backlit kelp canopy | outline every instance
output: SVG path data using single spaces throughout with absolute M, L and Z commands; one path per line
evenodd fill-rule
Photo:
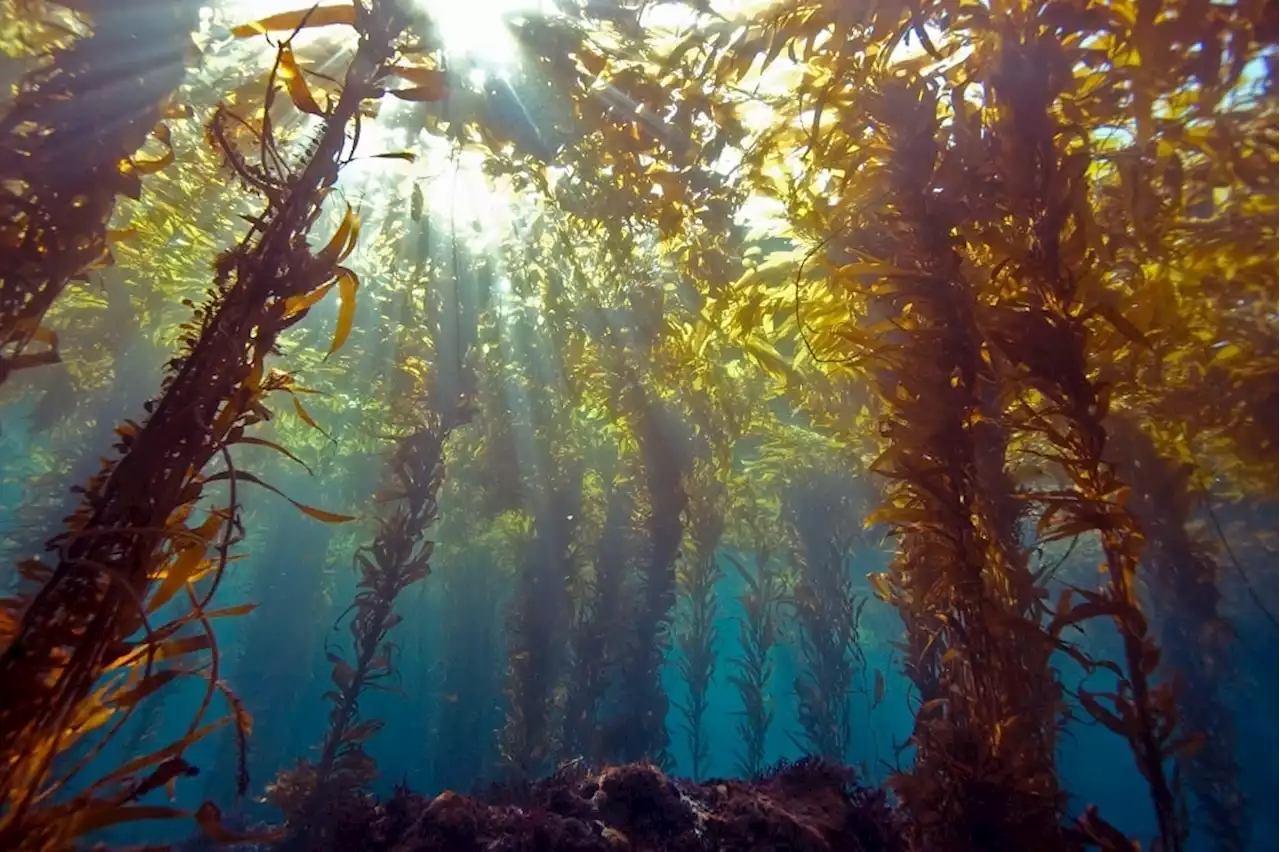
M 0 847 L 50 851 L 119 824 L 192 815 L 210 838 L 323 847 L 371 789 L 382 692 L 406 683 L 442 700 L 429 726 L 448 749 L 488 725 L 490 779 L 546 776 L 567 760 L 670 762 L 681 749 L 696 780 L 707 773 L 716 678 L 734 686 L 742 771 L 760 772 L 775 714 L 776 648 L 796 648 L 794 741 L 803 752 L 852 760 L 855 692 L 879 708 L 887 687 L 864 650 L 888 640 L 910 685 L 911 750 L 889 777 L 909 849 L 1131 849 L 1108 808 L 1082 804 L 1058 766 L 1063 725 L 1084 717 L 1128 750 L 1149 802 L 1152 849 L 1185 849 L 1194 827 L 1223 849 L 1247 849 L 1250 822 L 1237 770 L 1238 736 L 1221 684 L 1236 665 L 1235 626 L 1274 618 L 1255 567 L 1274 555 L 1274 527 L 1240 523 L 1277 492 L 1277 121 L 1275 3 L 1196 0 L 1005 2 L 473 2 L 174 3 L 162 0 L 4 0 L 0 27 L 12 86 L 0 117 L 0 398 L 39 439 L 13 455 L 13 590 L 0 615 Z M 354 558 L 359 577 L 313 698 L 328 708 L 318 754 L 270 784 L 286 828 L 243 834 L 224 824 L 217 800 L 186 809 L 162 793 L 183 788 L 220 727 L 233 731 L 234 799 L 266 781 L 249 776 L 254 721 L 218 638 L 231 632 L 255 658 L 253 580 L 271 531 L 263 490 L 290 502 L 329 537 L 286 576 L 303 579 L 298 608 L 324 633 L 322 598 L 343 594 L 329 564 Z M 442 610 L 443 688 L 404 662 L 407 600 L 423 583 L 477 618 Z M 187 711 L 158 703 L 195 682 L 201 695 L 170 741 L 142 748 L 135 726 Z M 874 607 L 893 608 L 894 635 L 874 636 Z M 881 543 L 891 552 L 874 571 L 855 571 Z

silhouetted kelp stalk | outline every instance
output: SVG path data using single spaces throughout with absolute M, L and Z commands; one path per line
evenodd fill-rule
M 778 573 L 770 564 L 771 554 L 767 544 L 760 542 L 754 554 L 754 569 L 750 570 L 732 553 L 726 552 L 724 556 L 742 578 L 745 588 L 738 598 L 745 617 L 739 621 L 739 645 L 742 655 L 733 660 L 734 672 L 728 677 L 738 690 L 743 706 L 737 728 L 742 747 L 737 755 L 737 772 L 743 778 L 756 778 L 766 769 L 765 748 L 767 735 L 774 718 L 770 687 L 774 667 L 770 657 L 779 635 L 777 615 L 784 595 Z
M 548 315 L 548 337 L 541 336 L 539 316 L 532 310 L 515 308 L 506 320 L 511 345 L 527 355 L 518 365 L 509 392 L 523 403 L 519 408 L 528 420 L 517 424 L 521 438 L 520 470 L 527 475 L 523 505 L 532 520 L 531 536 L 517 567 L 516 590 L 508 621 L 507 720 L 501 733 L 501 751 L 506 773 L 513 780 L 539 777 L 548 771 L 562 751 L 559 735 L 564 731 L 566 687 L 571 659 L 569 649 L 576 601 L 572 592 L 580 577 L 584 463 L 571 439 L 571 395 L 561 380 L 563 351 L 555 345 L 555 313 Z M 537 287 L 537 276 L 532 274 L 517 279 L 516 287 Z M 512 416 L 500 409 L 496 416 Z
M 616 671 L 619 650 L 616 646 L 620 621 L 626 611 L 624 596 L 636 546 L 633 518 L 636 502 L 635 485 L 629 477 L 620 474 L 612 484 L 605 499 L 605 518 L 593 561 L 594 566 L 586 599 L 577 606 L 570 644 L 571 663 L 569 669 L 561 757 L 566 760 L 585 756 L 592 765 L 601 765 L 609 760 L 599 728 L 605 700 Z
M 869 356 L 885 413 L 881 431 L 889 446 L 871 468 L 888 481 L 882 506 L 866 523 L 888 523 L 900 542 L 890 572 L 871 577 L 876 592 L 896 605 L 907 629 L 907 669 L 922 697 L 912 739 L 918 750 L 913 770 L 892 777 L 918 841 L 939 848 L 1063 848 L 1059 826 L 1063 804 L 1057 782 L 1054 744 L 1060 695 L 1048 663 L 1054 645 L 1039 625 L 1041 602 L 1023 551 L 1009 548 L 1008 486 L 987 472 L 1003 468 L 1003 431 L 993 427 L 995 369 L 985 354 L 976 314 L 979 304 L 955 246 L 952 189 L 946 183 L 974 173 L 975 137 L 960 136 L 949 146 L 939 144 L 938 92 L 933 84 L 905 70 L 861 81 L 858 102 L 870 131 L 862 171 L 882 189 L 857 208 L 840 248 L 850 255 L 877 261 L 852 264 L 850 271 L 879 278 L 870 305 L 873 320 L 887 328 Z
M 1133 490 L 1128 505 L 1139 522 L 1148 546 L 1144 558 L 1150 568 L 1148 585 L 1158 617 L 1157 626 L 1170 662 L 1185 680 L 1178 704 L 1187 727 L 1205 739 L 1201 746 L 1185 749 L 1177 757 L 1184 775 L 1207 817 L 1208 827 L 1220 850 L 1240 852 L 1248 848 L 1250 825 L 1236 775 L 1237 740 L 1233 717 L 1220 697 L 1224 684 L 1232 681 L 1234 662 L 1231 654 L 1232 628 L 1220 612 L 1219 569 L 1209 542 L 1197 540 L 1189 528 L 1196 499 L 1190 482 L 1195 468 L 1163 458 L 1138 424 L 1123 414 L 1112 413 L 1106 422 L 1110 437 L 1108 454 Z
M 277 81 L 286 85 L 294 102 L 314 108 L 324 124 L 308 159 L 295 171 L 283 166 L 268 124 L 261 129 L 262 162 L 255 166 L 225 140 L 229 111 L 220 108 L 210 125 L 210 136 L 235 172 L 267 198 L 267 205 L 242 242 L 219 257 L 208 301 L 186 328 L 185 352 L 171 362 L 160 398 L 146 405 L 150 416 L 142 427 L 130 421 L 118 429 L 120 455 L 87 484 L 83 506 L 70 518 L 69 530 L 50 542 L 59 552 L 54 568 L 32 559 L 22 566 L 28 580 L 41 584 L 36 594 L 9 603 L 1 623 L 0 692 L 7 698 L 0 708 L 0 835 L 7 849 L 42 849 L 60 846 L 85 831 L 125 820 L 178 815 L 177 810 L 129 804 L 144 793 L 186 771 L 182 750 L 220 724 L 200 725 L 215 692 L 222 689 L 211 618 L 247 611 L 248 606 L 213 612 L 206 608 L 217 588 L 238 527 L 238 489 L 247 483 L 266 484 L 232 465 L 229 448 L 238 443 L 265 443 L 243 435 L 245 428 L 270 416 L 262 401 L 273 391 L 295 392 L 289 375 L 264 369 L 280 332 L 300 319 L 337 280 L 345 297 L 334 349 L 346 334 L 356 282 L 353 274 L 338 265 L 354 246 L 356 224 L 350 213 L 328 246 L 314 254 L 305 241 L 342 163 L 350 125 L 367 99 L 380 96 L 398 26 L 388 4 L 353 7 L 361 41 L 337 102 L 323 109 L 310 100 L 287 43 L 280 47 L 264 112 L 270 108 Z M 210 687 L 185 737 L 162 751 L 136 759 L 68 801 L 49 801 L 86 762 L 54 778 L 55 760 L 84 735 L 120 716 L 89 753 L 94 756 L 120 727 L 136 703 L 177 676 L 193 672 L 207 679 Z M 194 527 L 187 524 L 207 483 L 228 482 L 228 504 Z M 151 624 L 155 612 L 183 591 L 192 611 L 160 628 Z M 157 662 L 177 660 L 196 651 L 209 651 L 207 666 L 156 669 Z M 208 833 L 225 836 L 211 803 L 197 814 Z M 249 718 L 233 699 L 232 712 L 244 744 Z M 309 515 L 331 523 L 349 518 L 296 504 Z M 227 469 L 209 476 L 202 471 L 217 457 Z M 198 597 L 194 581 L 208 580 L 205 593 Z
M 690 777 L 696 782 L 704 778 L 710 753 L 704 722 L 710 690 L 716 669 L 717 624 L 720 613 L 715 587 L 723 576 L 716 556 L 724 529 L 724 485 L 717 481 L 714 465 L 699 459 L 687 479 L 687 531 L 693 545 L 677 569 L 677 590 L 686 607 L 686 621 L 676 630 L 675 645 L 680 654 L 677 664 L 688 693 L 685 704 L 675 703 L 682 716 L 691 760 Z
M 797 621 L 802 670 L 795 682 L 803 743 L 793 736 L 805 753 L 839 763 L 847 760 L 852 733 L 852 695 L 855 677 L 865 672 L 866 664 L 859 641 L 860 619 L 866 600 L 854 593 L 851 561 L 854 544 L 861 539 L 861 530 L 849 528 L 863 512 L 856 510 L 851 494 L 843 493 L 841 484 L 818 472 L 812 472 L 813 481 L 790 486 L 784 504 L 785 517 L 799 546 L 794 554 L 800 576 L 795 591 L 788 600 Z
M 996 105 L 994 132 L 1000 180 L 998 187 L 1005 209 L 1013 212 L 1017 241 L 999 273 L 1020 285 L 989 324 L 989 336 L 996 349 L 1018 369 L 1019 403 L 1013 416 L 1020 427 L 1044 437 L 1054 447 L 1050 457 L 1072 481 L 1073 488 L 1026 495 L 1045 507 L 1038 523 L 1042 542 L 1094 532 L 1101 538 L 1108 584 L 1102 592 L 1079 591 L 1085 601 L 1072 607 L 1069 592 L 1062 595 L 1054 620 L 1055 629 L 1093 617 L 1110 616 L 1123 642 L 1123 667 L 1115 691 L 1099 697 L 1080 686 L 1076 694 L 1089 716 L 1127 740 L 1149 788 L 1164 852 L 1181 850 L 1187 831 L 1176 785 L 1167 773 L 1166 763 L 1195 741 L 1179 734 L 1174 686 L 1152 682 L 1161 654 L 1138 601 L 1138 572 L 1145 540 L 1127 502 L 1130 489 L 1105 460 L 1110 388 L 1091 379 L 1089 320 L 1099 315 L 1141 341 L 1141 334 L 1087 289 L 1088 282 L 1103 274 L 1099 257 L 1086 236 L 1095 228 L 1089 198 L 1092 143 L 1071 133 L 1057 121 L 1056 101 L 1075 83 L 1062 41 L 1033 23 L 1018 32 L 1011 24 L 988 82 Z M 1110 699 L 1112 710 L 1103 706 L 1098 697 Z
M 360 719 L 360 702 L 369 689 L 387 689 L 385 682 L 392 676 L 395 645 L 388 640 L 389 633 L 403 618 L 393 610 L 403 590 L 429 576 L 434 543 L 425 537 L 438 515 L 437 499 L 444 475 L 443 448 L 450 431 L 470 416 L 461 407 L 443 416 L 425 409 L 419 427 L 399 441 L 387 465 L 388 487 L 383 499 L 391 503 L 379 518 L 379 531 L 373 542 L 357 551 L 355 560 L 360 576 L 358 591 L 348 611 L 352 648 L 350 659 L 332 650 L 328 652 L 335 689 L 324 693 L 331 705 L 328 727 L 318 760 L 282 772 L 268 790 L 268 798 L 286 814 L 296 842 L 307 848 L 328 848 L 345 800 L 363 791 L 377 777 L 376 765 L 363 746 L 382 727 L 380 719 Z
M 605 724 L 613 730 L 611 750 L 622 761 L 650 760 L 660 767 L 669 764 L 667 721 L 669 702 L 659 677 L 670 638 L 670 624 L 675 601 L 675 567 L 683 535 L 682 515 L 688 498 L 683 484 L 687 471 L 686 449 L 682 446 L 668 417 L 670 413 L 657 396 L 652 396 L 633 386 L 627 391 L 640 450 L 644 480 L 642 509 L 648 546 L 646 558 L 639 560 L 639 590 L 619 664 L 619 707 Z
M 173 159 L 167 126 L 158 123 L 164 104 L 181 82 L 200 3 L 193 0 L 83 0 L 69 5 L 90 19 L 91 33 L 72 42 L 22 78 L 13 104 L 0 121 L 0 384 L 15 370 L 58 361 L 57 335 L 40 325 L 46 312 L 70 281 L 88 269 L 110 264 L 108 223 L 118 195 L 140 196 L 140 177 L 166 167 Z M 134 156 L 151 134 L 169 150 L 157 160 Z M 33 341 L 45 345 L 40 351 L 26 351 Z
M 546 487 L 533 489 L 533 536 L 519 569 L 518 586 L 509 623 L 508 716 L 502 735 L 502 754 L 509 773 L 516 778 L 536 778 L 544 775 L 561 749 L 555 734 L 563 729 L 563 682 L 570 657 L 564 652 L 574 611 L 568 585 L 577 569 L 577 536 L 582 508 L 581 465 L 571 458 L 556 459 L 547 451 L 547 465 L 535 468 L 547 477 Z

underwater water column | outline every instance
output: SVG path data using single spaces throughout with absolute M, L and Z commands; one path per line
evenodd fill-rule
M 437 723 L 428 742 L 432 786 L 435 790 L 475 790 L 486 782 L 498 781 L 500 758 L 497 733 L 503 727 L 503 677 L 507 657 L 502 625 L 510 604 L 510 591 L 503 577 L 488 560 L 479 559 L 443 563 L 432 572 L 442 587 L 444 619 L 440 632 L 443 643 L 436 651 L 444 667 L 441 686 L 445 702 L 437 711 Z
M 238 661 L 230 677 L 255 721 L 250 745 L 249 768 L 259 784 L 274 775 L 296 750 L 305 746 L 298 736 L 300 726 L 296 718 L 277 709 L 296 706 L 310 698 L 314 627 L 323 617 L 324 568 L 332 527 L 317 529 L 315 521 L 287 507 L 283 517 L 271 518 L 269 539 L 251 563 L 253 581 L 248 597 L 258 605 L 248 617 L 237 645 Z M 222 802 L 224 793 L 235 789 L 236 757 L 234 749 L 222 749 L 205 782 L 208 797 Z
M 73 278 L 108 255 L 107 226 L 119 194 L 139 197 L 141 175 L 167 165 L 173 158 L 172 148 L 160 160 L 130 159 L 157 125 L 166 100 L 180 85 L 201 3 L 194 0 L 89 0 L 72 5 L 90 19 L 91 32 L 52 54 L 51 60 L 28 72 L 19 83 L 17 97 L 0 122 L 0 265 L 0 384 L 13 370 L 58 360 L 56 339 L 39 328 L 45 313 Z M 46 344 L 42 352 L 25 352 L 34 339 Z M 167 129 L 159 137 L 168 145 Z

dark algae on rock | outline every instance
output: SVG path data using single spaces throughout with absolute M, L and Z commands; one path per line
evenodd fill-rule
M 856 785 L 852 771 L 812 758 L 775 767 L 757 781 L 713 780 L 701 784 L 673 779 L 651 764 L 627 764 L 597 771 L 563 770 L 545 780 L 493 790 L 477 798 L 445 792 L 431 800 L 402 789 L 383 802 L 368 798 L 347 810 L 330 846 L 299 847 L 351 850 L 355 852 L 478 852 L 497 849 L 506 852 L 618 852 L 684 852 L 793 850 L 799 852 L 893 852 L 902 849 L 894 816 L 882 793 Z

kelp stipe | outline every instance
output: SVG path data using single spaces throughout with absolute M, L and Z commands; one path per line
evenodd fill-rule
M 1115 692 L 1098 697 L 1081 685 L 1076 694 L 1089 715 L 1127 740 L 1149 788 L 1163 851 L 1182 850 L 1187 832 L 1178 792 L 1165 764 L 1186 745 L 1180 734 L 1173 686 L 1154 681 L 1161 652 L 1140 606 L 1137 580 L 1145 538 L 1126 503 L 1129 489 L 1105 459 L 1110 389 L 1093 377 L 1091 340 L 1086 323 L 1097 313 L 1124 327 L 1124 321 L 1085 288 L 1100 260 L 1086 239 L 1093 213 L 1086 204 L 1092 143 L 1084 139 L 1075 145 L 1063 137 L 1051 107 L 1073 81 L 1063 64 L 1066 51 L 1060 39 L 1044 32 L 1038 23 L 1011 16 L 998 46 L 989 82 L 996 107 L 995 145 L 1002 154 L 998 193 L 1005 207 L 1015 213 L 1012 252 L 1002 273 L 1018 284 L 989 326 L 993 347 L 1015 367 L 1020 400 L 1013 417 L 1020 428 L 1045 437 L 1055 448 L 1050 456 L 1070 479 L 1073 488 L 1027 495 L 1046 506 L 1038 522 L 1046 541 L 1095 530 L 1101 539 L 1109 585 L 1102 593 L 1080 592 L 1086 600 L 1073 608 L 1065 591 L 1058 605 L 1053 627 L 1091 617 L 1110 616 L 1123 642 L 1123 665 Z M 1105 708 L 1097 698 L 1109 698 L 1115 710 Z
M 17 97 L 0 121 L 0 285 L 0 385 L 14 370 L 58 361 L 57 335 L 40 325 L 45 314 L 69 282 L 89 269 L 111 265 L 109 222 L 117 195 L 140 196 L 140 177 L 165 167 L 174 159 L 167 126 L 158 123 L 166 101 L 181 82 L 200 5 L 196 0 L 90 0 L 67 4 L 89 18 L 90 33 L 74 40 L 20 80 Z M 158 157 L 136 155 L 151 133 L 166 151 Z M 33 341 L 42 344 L 38 351 L 27 351 Z M 147 50 L 139 55 L 136 47 L 145 40 Z
M 660 672 L 664 654 L 670 642 L 669 632 L 675 600 L 675 567 L 683 534 L 682 516 L 688 499 L 684 484 L 688 466 L 682 448 L 668 427 L 670 410 L 656 398 L 635 387 L 627 389 L 628 405 L 635 417 L 636 438 L 641 454 L 644 486 L 641 507 L 647 539 L 646 555 L 638 561 L 639 596 L 626 629 L 630 632 L 619 660 L 620 707 L 605 724 L 616 732 L 611 748 L 615 759 L 627 761 L 650 760 L 660 767 L 669 765 L 669 736 L 666 723 L 669 701 L 660 683 Z
M 314 254 L 305 241 L 343 161 L 350 125 L 365 100 L 382 94 L 378 84 L 391 58 L 394 32 L 388 5 L 360 11 L 361 44 L 337 102 L 320 112 L 325 126 L 309 159 L 295 172 L 274 151 L 270 126 L 263 127 L 261 146 L 275 156 L 254 166 L 226 139 L 227 110 L 216 111 L 208 133 L 232 170 L 266 197 L 267 205 L 240 244 L 219 257 L 208 301 L 187 326 L 185 351 L 170 363 L 161 396 L 146 405 L 150 415 L 142 427 L 130 421 L 117 429 L 119 457 L 89 483 L 82 507 L 71 517 L 69 530 L 50 542 L 59 551 L 56 567 L 29 560 L 23 573 L 42 586 L 32 597 L 10 602 L 0 666 L 0 691 L 9 698 L 0 709 L 0 739 L 4 749 L 0 777 L 0 835 L 10 848 L 59 848 L 82 832 L 120 821 L 180 814 L 172 809 L 131 808 L 128 803 L 181 770 L 183 749 L 218 726 L 201 723 L 216 692 L 223 691 L 211 619 L 248 610 L 208 611 L 239 527 L 238 488 L 266 482 L 233 466 L 229 448 L 259 440 L 243 435 L 246 428 L 270 416 L 263 399 L 274 392 L 294 393 L 291 376 L 264 368 L 280 333 L 299 319 L 339 279 L 348 303 L 354 297 L 355 275 L 337 265 L 354 248 L 355 223 L 350 214 L 329 246 Z M 138 701 L 176 676 L 194 673 L 208 680 L 207 694 L 185 736 L 171 748 L 131 762 L 67 803 L 51 805 L 41 799 L 66 784 L 69 775 L 54 776 L 54 759 L 84 734 L 109 722 L 108 740 Z M 187 525 L 207 483 L 227 482 L 229 503 L 198 524 Z M 191 612 L 159 628 L 150 624 L 151 615 L 181 593 L 191 602 Z M 208 650 L 209 670 L 187 668 L 182 660 L 158 672 L 154 663 Z M 265 109 L 269 109 L 278 77 L 294 62 L 287 41 L 279 50 Z M 230 710 L 243 746 L 251 722 L 233 697 Z M 196 814 L 209 833 L 225 835 L 213 805 Z M 316 519 L 336 523 L 350 518 L 295 503 Z M 211 475 L 202 471 L 219 458 L 226 468 Z M 199 596 L 193 583 L 203 577 L 209 585 Z M 141 780 L 131 774 L 154 765 Z M 183 628 L 197 628 L 199 635 L 182 635 Z M 296 84 L 289 95 L 304 99 Z
M 528 779 L 544 776 L 560 750 L 557 734 L 563 730 L 563 680 L 569 658 L 564 649 L 569 638 L 566 625 L 572 621 L 573 602 L 569 593 L 569 581 L 576 572 L 576 536 L 581 510 L 581 466 L 573 459 L 557 461 L 558 472 L 542 467 L 548 479 L 548 488 L 534 492 L 532 539 L 520 566 L 516 598 L 509 622 L 508 720 L 503 732 L 502 755 L 513 778 Z
M 636 506 L 635 483 L 620 473 L 605 494 L 605 514 L 601 533 L 595 548 L 592 572 L 585 599 L 577 607 L 570 640 L 570 663 L 560 756 L 565 760 L 583 756 L 594 765 L 603 765 L 609 758 L 599 722 L 606 709 L 606 697 L 616 678 L 619 653 L 616 627 L 627 611 L 625 595 L 627 581 L 634 566 L 633 554 L 638 550 L 633 516 Z
M 1129 507 L 1140 524 L 1147 546 L 1145 554 L 1160 640 L 1173 668 L 1183 676 L 1178 703 L 1186 727 L 1203 738 L 1203 743 L 1191 742 L 1177 757 L 1190 789 L 1204 811 L 1208 827 L 1220 850 L 1246 850 L 1249 842 L 1247 803 L 1240 792 L 1235 755 L 1238 744 L 1234 721 L 1220 694 L 1224 685 L 1235 681 L 1235 662 L 1231 647 L 1234 631 L 1221 612 L 1220 573 L 1210 542 L 1196 537 L 1189 529 L 1195 499 L 1188 465 L 1177 465 L 1157 452 L 1150 437 L 1124 413 L 1113 413 L 1107 422 L 1110 438 L 1107 454 L 1126 481 L 1133 484 Z
M 745 616 L 739 623 L 739 644 L 742 655 L 733 659 L 730 679 L 738 692 L 742 705 L 741 717 L 736 727 L 741 743 L 736 759 L 736 770 L 743 778 L 757 778 L 766 768 L 765 749 L 766 739 L 775 715 L 770 689 L 773 673 L 772 652 L 779 639 L 778 611 L 784 597 L 778 572 L 770 563 L 771 553 L 762 541 L 753 554 L 753 568 L 748 568 L 732 552 L 722 555 L 741 577 L 745 587 L 738 599 Z
M 794 560 L 798 576 L 794 592 L 785 600 L 795 621 L 803 667 L 794 684 L 798 702 L 801 731 L 791 737 L 806 753 L 838 764 L 848 760 L 852 732 L 852 695 L 855 679 L 865 675 L 866 663 L 859 640 L 861 615 L 868 599 L 854 594 L 852 564 L 854 545 L 862 539 L 856 519 L 861 515 L 855 494 L 849 492 L 842 482 L 812 471 L 813 485 L 791 487 L 784 496 L 784 515 L 795 542 Z
M 350 656 L 330 649 L 334 689 L 324 693 L 331 705 L 328 726 L 318 759 L 285 771 L 268 787 L 267 798 L 285 813 L 291 833 L 289 849 L 328 849 L 341 839 L 333 833 L 353 799 L 358 801 L 378 772 L 363 744 L 383 727 L 379 719 L 360 719 L 360 700 L 370 690 L 387 688 L 383 683 L 392 676 L 395 646 L 387 637 L 402 618 L 393 610 L 404 589 L 428 577 L 434 543 L 425 538 L 437 516 L 437 498 L 444 476 L 444 443 L 465 414 L 457 410 L 442 416 L 427 408 L 420 415 L 420 426 L 399 441 L 388 463 L 385 499 L 390 504 L 379 517 L 377 538 L 356 553 L 355 560 L 360 576 L 359 589 L 348 611 L 352 648 Z
M 716 466 L 699 459 L 687 480 L 687 530 L 692 545 L 677 570 L 677 590 L 686 607 L 685 620 L 677 626 L 674 644 L 680 655 L 677 665 L 688 692 L 684 703 L 676 702 L 676 708 L 682 716 L 691 761 L 690 778 L 700 782 L 706 773 L 710 752 L 705 722 L 708 700 L 717 665 L 716 650 L 719 634 L 717 626 L 720 610 L 715 588 L 723 576 L 718 559 L 718 548 L 724 531 L 725 493 L 724 485 L 716 480 Z
M 560 393 L 515 391 L 512 396 L 523 399 L 527 421 L 522 423 L 521 470 L 533 472 L 524 493 L 524 509 L 531 518 L 530 538 L 519 562 L 516 591 L 508 623 L 507 722 L 500 737 L 503 759 L 511 779 L 532 779 L 546 774 L 562 750 L 558 738 L 564 727 L 565 682 L 571 657 L 567 652 L 576 603 L 572 591 L 578 584 L 581 570 L 581 539 L 584 463 L 571 439 L 571 409 L 568 390 L 560 380 L 557 351 L 542 348 L 547 343 L 536 332 L 539 318 L 531 312 L 513 312 L 508 325 L 516 347 L 528 354 L 527 363 L 518 366 L 523 383 L 538 383 Z M 538 286 L 533 277 L 516 281 L 517 288 Z
M 1059 693 L 1048 664 L 1052 645 L 1039 626 L 1040 604 L 1023 552 L 1009 548 L 1008 483 L 983 471 L 1003 468 L 1004 436 L 988 425 L 997 415 L 993 402 L 999 376 L 985 351 L 978 322 L 979 302 L 956 246 L 947 182 L 971 152 L 967 145 L 939 146 L 937 87 L 907 71 L 880 74 L 871 66 L 854 107 L 873 130 L 877 152 L 862 166 L 885 193 L 851 203 L 846 229 L 833 235 L 842 257 L 875 259 L 848 265 L 855 274 L 881 269 L 885 277 L 868 303 L 869 320 L 886 329 L 869 356 L 881 400 L 888 447 L 871 469 L 887 481 L 884 504 L 866 523 L 889 523 L 900 543 L 890 573 L 872 577 L 877 593 L 897 606 L 907 629 L 906 667 L 922 698 L 912 739 L 918 749 L 914 768 L 891 779 L 910 818 L 915 841 L 942 847 L 1064 848 L 1059 826 L 1063 804 L 1053 760 Z

